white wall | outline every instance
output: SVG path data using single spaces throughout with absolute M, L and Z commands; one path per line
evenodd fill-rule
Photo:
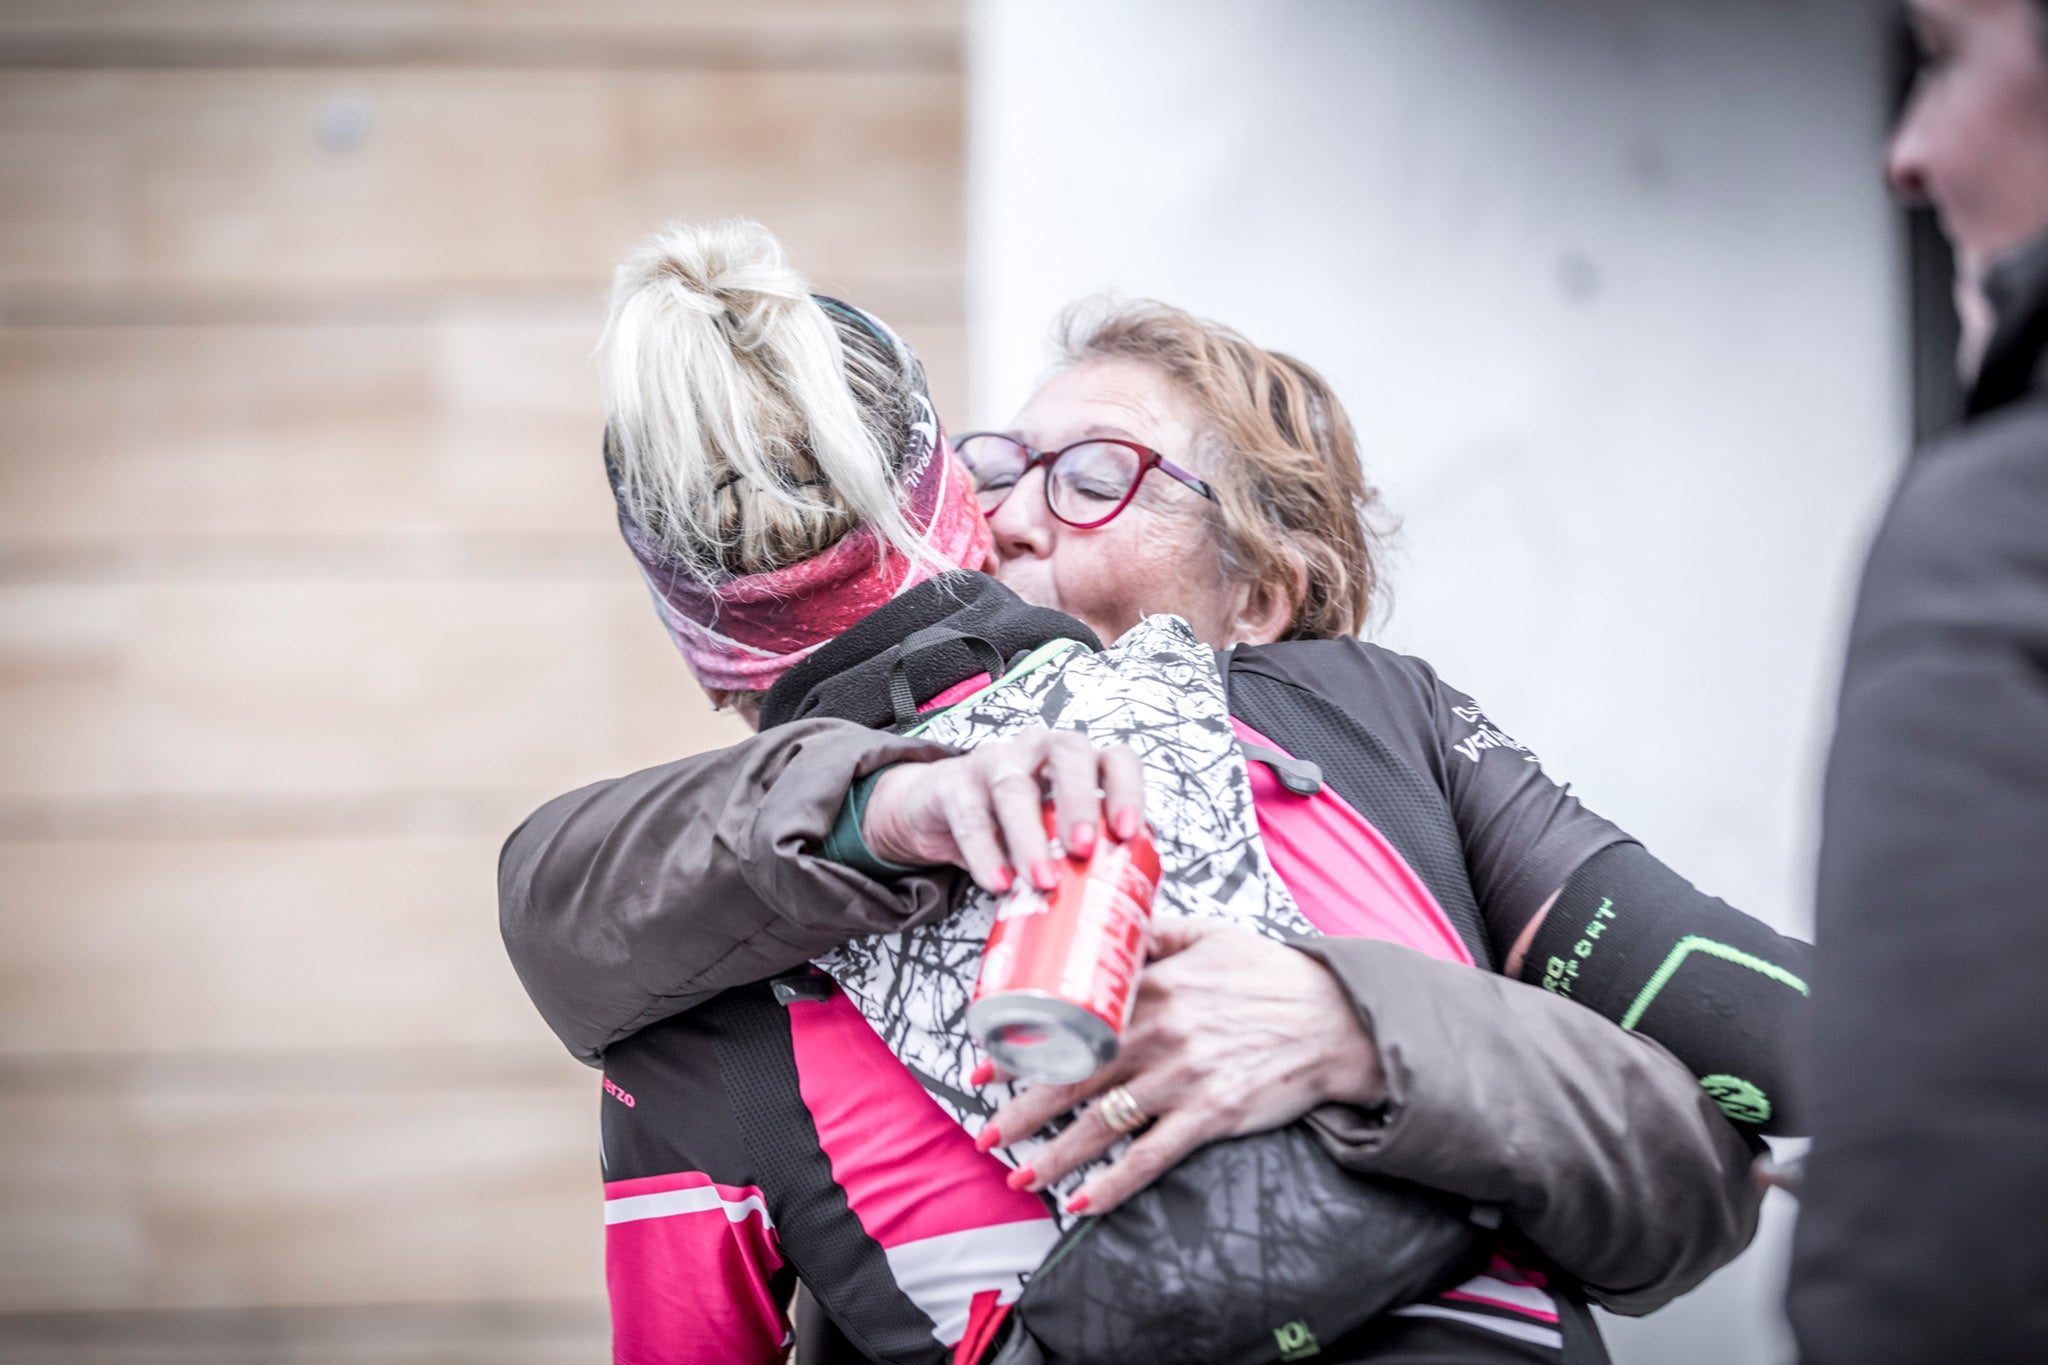
M 1003 423 L 1045 367 L 1048 321 L 1067 300 L 1106 287 L 1167 299 L 1223 320 L 1326 371 L 1353 411 L 1373 475 L 1404 523 L 1382 641 L 1428 658 L 1606 813 L 1707 889 L 1794 932 L 1806 932 L 1818 781 L 1845 618 L 1862 540 L 1908 442 L 1897 232 L 1877 175 L 1886 107 L 1884 7 L 1857 0 L 1725 0 L 1709 6 L 1626 0 L 1238 0 L 979 0 L 971 29 L 970 334 L 975 424 Z M 1787 1211 L 1774 1207 L 1760 1247 L 1684 1302 L 1610 1334 L 1622 1361 L 1776 1360 L 1786 1352 L 1774 1312 Z

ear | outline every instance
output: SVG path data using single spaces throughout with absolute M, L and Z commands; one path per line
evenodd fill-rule
M 1234 643 L 1265 644 L 1280 640 L 1288 630 L 1307 591 L 1307 568 L 1298 554 L 1288 553 L 1288 577 L 1284 583 L 1269 581 L 1250 584 L 1244 588 L 1232 625 L 1232 638 Z
M 752 729 L 759 731 L 763 692 L 751 690 L 744 691 L 706 687 L 700 686 L 715 711 L 731 710 Z

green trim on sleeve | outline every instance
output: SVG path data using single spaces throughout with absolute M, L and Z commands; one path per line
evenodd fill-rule
M 1702 952 L 1759 973 L 1772 980 L 1796 990 L 1803 996 L 1811 994 L 1801 978 L 1773 963 L 1725 944 L 1696 934 L 1681 939 L 1656 970 L 1619 1022 L 1623 1029 L 1634 1029 L 1641 1018 L 1692 952 Z
M 890 880 L 925 868 L 896 864 L 876 856 L 866 843 L 861 830 L 866 804 L 878 779 L 892 764 L 854 782 L 820 849 L 820 857 L 882 881 Z M 953 710 L 974 704 L 992 688 L 1012 683 L 1075 650 L 1092 653 L 1083 642 L 1063 638 L 1045 642 L 1009 668 L 1002 677 L 945 710 L 921 718 L 906 734 L 911 737 L 921 733 L 933 720 Z
M 1083 642 L 1061 638 L 1048 641 L 1008 668 L 1000 678 L 942 710 L 922 716 L 917 724 L 904 732 L 908 736 L 916 737 L 940 717 L 976 704 L 993 689 L 1016 682 L 1045 665 L 1059 659 L 1075 649 L 1088 654 L 1094 653 Z
M 898 864 L 881 858 L 868 847 L 861 832 L 866 806 L 876 783 L 892 764 L 856 781 L 850 789 L 820 849 L 822 859 L 845 866 L 877 880 L 886 881 L 920 870 L 916 867 Z

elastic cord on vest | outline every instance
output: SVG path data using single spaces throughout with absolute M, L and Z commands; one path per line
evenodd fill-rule
M 1759 1067 L 1759 1060 L 1793 1055 L 1785 1041 L 1804 1031 L 1812 946 L 1784 936 L 1692 886 L 1635 843 L 1620 843 L 1594 854 L 1570 877 L 1530 945 L 1520 979 L 1576 1001 L 1628 1028 L 1655 1038 L 1690 1068 L 1732 1121 L 1754 1131 L 1783 1135 L 1797 1132 L 1800 1121 L 1789 1075 Z

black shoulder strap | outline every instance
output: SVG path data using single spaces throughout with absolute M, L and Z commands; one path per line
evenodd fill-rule
M 1558 1309 L 1563 1365 L 1613 1365 L 1598 1326 L 1581 1287 L 1569 1276 L 1553 1267 L 1548 1272 L 1550 1294 Z
M 916 691 L 910 676 L 911 662 L 929 652 L 957 642 L 968 650 L 977 664 L 988 674 L 992 683 L 1000 681 L 1005 671 L 1003 654 L 989 640 L 943 625 L 935 625 L 918 630 L 902 642 L 889 669 L 888 692 L 897 731 L 906 731 L 921 721 Z
M 1443 793 L 1369 730 L 1332 703 L 1304 688 L 1250 671 L 1231 671 L 1227 654 L 1219 654 L 1230 712 L 1308 764 L 1383 834 L 1431 890 L 1480 968 L 1492 970 L 1493 960 L 1451 808 Z
M 849 1206 L 800 1091 L 785 1001 L 806 998 L 830 982 L 805 973 L 727 992 L 701 1010 L 718 1010 L 717 1059 L 745 1142 L 763 1187 L 781 1246 L 810 1293 L 851 1342 L 873 1359 L 934 1365 L 948 1355 L 935 1338 L 933 1321 L 904 1293 L 892 1274 L 883 1248 L 868 1235 Z

